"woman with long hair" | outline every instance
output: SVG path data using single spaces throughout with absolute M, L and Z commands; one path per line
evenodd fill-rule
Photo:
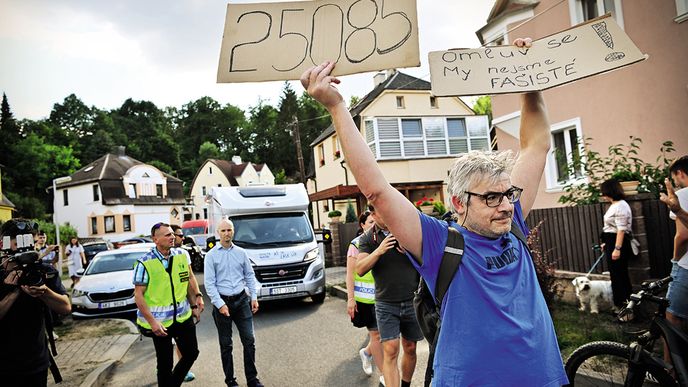
M 364 372 L 369 376 L 373 374 L 373 361 L 381 372 L 383 355 L 375 314 L 375 285 L 371 270 L 365 276 L 358 276 L 355 270 L 357 255 L 359 254 L 358 243 L 360 236 L 374 225 L 373 218 L 367 210 L 358 217 L 359 226 L 358 235 L 350 244 L 347 254 L 347 272 L 346 276 L 347 298 L 347 312 L 355 327 L 367 327 L 369 334 L 368 345 L 359 351 Z
M 72 283 L 69 289 L 73 289 L 76 284 L 78 283 L 79 279 L 77 272 L 83 268 L 87 264 L 84 250 L 83 246 L 79 243 L 78 238 L 75 236 L 70 239 L 69 245 L 65 248 L 65 253 L 67 256 L 68 267 L 69 271 L 69 275 L 72 279 Z
M 619 182 L 614 179 L 603 181 L 600 187 L 602 197 L 612 202 L 604 217 L 604 223 L 601 237 L 606 258 L 610 273 L 615 311 L 623 309 L 625 302 L 629 299 L 632 289 L 628 271 L 628 261 L 633 255 L 630 243 L 631 237 L 626 234 L 632 231 L 632 215 L 631 208 L 625 200 L 623 190 Z

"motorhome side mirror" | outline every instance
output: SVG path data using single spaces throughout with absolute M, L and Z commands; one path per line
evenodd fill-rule
M 206 251 L 210 251 L 217 243 L 215 236 L 211 236 L 206 239 Z
M 322 241 L 324 244 L 328 244 L 332 242 L 332 235 L 330 230 L 325 230 L 327 229 L 323 230 L 322 231 Z

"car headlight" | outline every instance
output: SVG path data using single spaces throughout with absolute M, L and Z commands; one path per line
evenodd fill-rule
M 306 253 L 303 262 L 315 260 L 319 255 L 319 248 L 316 248 Z
M 72 297 L 78 297 L 87 296 L 88 294 L 88 292 L 77 289 L 74 289 L 72 295 Z

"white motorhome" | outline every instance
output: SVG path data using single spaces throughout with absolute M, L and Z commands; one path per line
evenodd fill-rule
M 264 300 L 305 297 L 309 296 L 317 303 L 323 302 L 325 295 L 325 280 L 324 259 L 321 255 L 308 214 L 309 199 L 305 187 L 299 183 L 289 185 L 234 187 L 213 187 L 210 192 L 209 234 L 217 237 L 216 231 L 218 222 L 224 217 L 228 217 L 233 222 L 235 230 L 233 242 L 247 251 L 259 283 L 258 298 Z

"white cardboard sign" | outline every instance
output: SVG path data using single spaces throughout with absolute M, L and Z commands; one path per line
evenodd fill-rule
M 298 79 L 307 68 L 329 60 L 338 62 L 333 75 L 341 75 L 401 67 L 420 66 L 416 4 L 416 0 L 319 0 L 294 2 L 239 4 L 228 4 L 217 77 L 217 82 L 251 82 Z
M 486 95 L 543 90 L 642 61 L 647 58 L 634 44 L 610 15 L 604 15 L 561 32 L 535 41 L 529 49 L 513 46 L 500 46 L 475 49 L 455 49 L 429 53 L 432 93 L 437 96 L 453 96 Z

